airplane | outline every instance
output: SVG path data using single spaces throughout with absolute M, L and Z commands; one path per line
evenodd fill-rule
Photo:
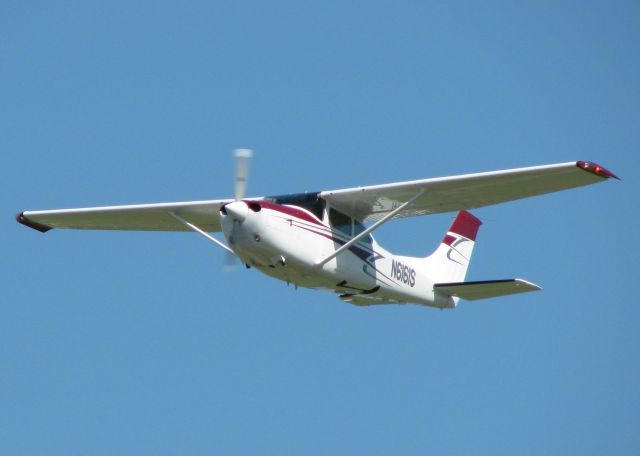
M 267 275 L 295 286 L 334 292 L 345 302 L 360 306 L 387 304 L 415 304 L 443 309 L 455 309 L 460 299 L 477 300 L 540 290 L 539 286 L 522 279 L 464 281 L 481 221 L 468 210 L 495 204 L 596 183 L 619 177 L 601 166 L 589 161 L 579 161 L 538 166 L 316 192 L 245 198 L 251 149 L 237 149 L 234 198 L 213 200 L 30 211 L 21 212 L 16 217 L 19 223 L 42 232 L 57 228 L 99 230 L 194 231 L 242 261 L 247 268 L 254 268 Z M 411 257 L 392 254 L 377 243 L 371 233 L 392 219 L 456 211 L 457 216 L 433 253 L 425 257 Z M 209 233 L 221 231 L 226 239 L 226 244 Z

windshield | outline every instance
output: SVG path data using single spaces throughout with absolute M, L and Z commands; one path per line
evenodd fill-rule
M 315 192 L 316 193 L 306 193 L 285 195 L 265 197 L 264 199 L 277 204 L 298 206 L 307 210 L 313 214 L 319 219 L 323 220 L 323 213 L 325 205 L 325 201 L 319 197 L 319 193 Z

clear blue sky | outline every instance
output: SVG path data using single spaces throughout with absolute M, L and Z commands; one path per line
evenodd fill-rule
M 637 287 L 640 114 L 640 2 L 500 2 L 48 2 L 4 1 L 0 6 L 0 126 L 2 222 L 0 226 L 0 453 L 13 455 L 214 454 L 585 454 L 638 454 L 640 450 L 640 310 Z M 319 190 L 584 159 L 601 163 L 624 180 L 474 211 L 483 221 L 468 279 L 522 277 L 544 286 L 544 292 L 460 305 L 454 312 L 413 306 L 351 307 L 330 294 L 294 289 L 250 271 L 222 272 L 223 253 L 194 234 L 53 231 L 44 235 L 17 224 L 12 217 L 21 210 L 217 198 L 232 195 L 232 148 L 254 148 L 250 196 Z M 377 232 L 377 240 L 396 253 L 424 256 L 434 248 L 451 221 L 452 213 L 390 223 Z

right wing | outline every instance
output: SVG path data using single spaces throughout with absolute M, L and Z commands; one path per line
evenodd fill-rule
M 98 230 L 128 230 L 151 231 L 189 231 L 191 230 L 171 215 L 173 213 L 206 231 L 221 231 L 219 210 L 221 206 L 234 200 L 217 200 L 114 206 L 36 211 L 24 211 L 16 216 L 18 222 L 42 232 L 55 228 L 64 228 Z
M 565 163 L 444 177 L 327 191 L 321 192 L 321 197 L 342 212 L 362 221 L 377 220 L 417 195 L 416 199 L 412 205 L 400 211 L 394 218 L 398 218 L 472 209 L 514 200 L 601 182 L 617 176 L 595 163 L 583 161 Z

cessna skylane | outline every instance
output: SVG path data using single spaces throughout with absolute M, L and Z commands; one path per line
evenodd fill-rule
M 267 275 L 300 287 L 333 291 L 345 302 L 360 306 L 411 303 L 440 308 L 455 308 L 460 299 L 473 300 L 539 290 L 539 286 L 522 279 L 464 281 L 481 221 L 467 210 L 600 182 L 617 176 L 593 162 L 581 161 L 393 183 L 318 192 L 246 198 L 245 194 L 251 150 L 237 149 L 234 198 L 215 200 L 31 211 L 25 211 L 17 215 L 17 222 L 42 232 L 57 228 L 99 230 L 195 231 L 243 262 L 247 268 L 253 267 Z M 433 253 L 425 258 L 394 255 L 380 246 L 370 234 L 392 219 L 458 211 L 456 218 Z M 222 231 L 226 243 L 209 234 Z

